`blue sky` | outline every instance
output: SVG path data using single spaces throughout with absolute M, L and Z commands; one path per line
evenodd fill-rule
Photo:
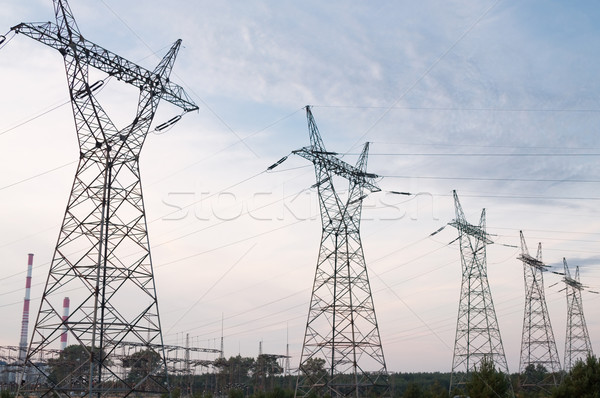
M 263 170 L 283 156 L 309 143 L 303 106 L 310 104 L 327 148 L 354 162 L 364 140 L 372 142 L 369 171 L 385 177 L 379 182 L 384 192 L 370 196 L 363 211 L 362 237 L 388 368 L 395 371 L 448 371 L 451 366 L 460 283 L 460 253 L 456 244 L 448 245 L 458 234 L 449 227 L 432 238 L 428 235 L 454 218 L 451 190 L 457 189 L 468 220 L 477 223 L 481 209 L 486 207 L 488 229 L 498 243 L 488 248 L 489 277 L 510 371 L 518 371 L 524 295 L 522 266 L 517 259 L 518 231 L 523 230 L 531 251 L 542 241 L 545 262 L 561 270 L 564 256 L 572 267 L 580 265 L 583 283 L 600 291 L 599 136 L 600 113 L 597 52 L 599 8 L 595 2 L 572 3 L 531 1 L 374 2 L 233 2 L 145 1 L 71 1 L 71 6 L 84 37 L 150 69 L 178 37 L 184 41 L 171 79 L 185 87 L 200 107 L 163 135 L 150 134 L 140 160 L 165 340 L 181 344 L 186 333 L 203 347 L 218 345 L 223 315 L 226 355 L 256 356 L 261 339 L 264 352 L 284 354 L 288 331 L 293 366 L 297 366 L 321 232 L 316 197 L 312 165 L 293 156 L 270 174 Z M 0 238 L 0 318 L 7 320 L 0 333 L 0 345 L 14 345 L 18 343 L 27 252 L 35 253 L 31 308 L 37 308 L 72 181 L 78 152 L 72 115 L 68 105 L 67 87 L 60 53 L 19 34 L 0 50 L 0 142 Z M 10 1 L 0 9 L 0 32 L 22 22 L 53 20 L 51 1 Z M 135 107 L 135 90 L 112 81 L 99 96 L 116 124 L 127 124 Z M 560 354 L 564 351 L 566 301 L 557 275 L 546 274 L 546 294 Z M 600 329 L 597 294 L 582 293 L 589 331 L 597 352 Z M 164 102 L 156 119 L 156 125 L 176 115 L 178 110 Z M 390 190 L 422 193 L 409 198 L 390 195 Z

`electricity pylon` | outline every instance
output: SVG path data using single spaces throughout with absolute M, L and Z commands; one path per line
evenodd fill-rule
M 522 231 L 520 231 L 521 253 L 518 258 L 523 262 L 525 290 L 526 293 L 519 369 L 520 377 L 520 385 L 525 388 L 549 391 L 560 383 L 561 367 L 555 340 L 546 303 L 544 291 L 543 272 L 547 271 L 547 266 L 542 261 L 542 246 L 539 242 L 536 257 L 530 256 Z
M 564 367 L 565 372 L 569 372 L 578 360 L 585 360 L 589 356 L 593 355 L 592 347 L 584 316 L 581 291 L 587 287 L 580 283 L 579 268 L 577 265 L 574 279 L 571 275 L 565 258 L 563 258 L 564 272 L 564 276 L 563 280 L 565 284 L 568 311 L 567 316 L 567 320 Z
M 322 224 L 322 235 L 301 357 L 295 395 L 299 397 L 312 395 L 338 397 L 352 396 L 364 397 L 371 393 L 377 396 L 385 396 L 389 394 L 388 376 L 360 236 L 360 226 L 362 202 L 367 195 L 365 189 L 373 192 L 380 191 L 375 180 L 378 176 L 366 172 L 369 143 L 365 145 L 355 167 L 337 158 L 335 153 L 326 150 L 308 105 L 306 108 L 311 145 L 293 152 L 314 163 Z M 349 189 L 346 199 L 340 196 L 334 185 L 336 175 L 349 180 Z
M 455 190 L 453 191 L 456 219 L 449 224 L 458 229 L 461 254 L 462 274 L 462 281 L 450 386 L 449 390 L 451 394 L 455 388 L 464 389 L 474 370 L 479 367 L 482 360 L 492 361 L 496 369 L 504 373 L 510 386 L 509 373 L 487 276 L 486 245 L 493 243 L 485 229 L 485 209 L 482 210 L 479 226 L 471 224 L 467 221 Z M 508 394 L 514 396 L 511 385 Z
M 85 39 L 81 34 L 66 0 L 54 0 L 55 23 L 21 23 L 12 29 L 58 50 L 63 57 L 80 149 L 78 166 L 41 302 L 26 360 L 29 374 L 46 379 L 37 387 L 36 396 L 126 396 L 130 394 L 167 393 L 168 388 L 164 350 L 142 192 L 139 165 L 140 152 L 161 98 L 188 112 L 198 108 L 180 87 L 168 79 L 182 41 L 177 41 L 154 70 L 147 70 Z M 132 122 L 124 128 L 117 129 L 93 94 L 104 82 L 89 83 L 90 66 L 139 89 L 138 107 Z M 43 367 L 37 359 L 46 347 L 59 342 L 64 327 L 70 335 L 70 340 L 80 346 L 74 351 L 66 350 L 54 367 Z M 122 344 L 135 344 L 140 350 L 121 365 L 131 368 L 125 378 L 114 371 L 115 361 L 110 358 Z M 62 319 L 59 302 L 67 291 L 71 299 L 71 313 L 66 321 Z M 67 351 L 77 353 L 77 360 L 67 357 Z M 28 389 L 25 379 L 22 391 Z

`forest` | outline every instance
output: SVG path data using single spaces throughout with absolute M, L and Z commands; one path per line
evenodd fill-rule
M 389 376 L 390 390 L 388 396 L 395 398 L 442 398 L 455 397 L 486 398 L 511 397 L 511 388 L 516 398 L 540 398 L 544 397 L 561 398 L 598 398 L 600 393 L 600 361 L 593 355 L 585 361 L 579 361 L 568 374 L 555 375 L 560 382 L 558 387 L 535 387 L 551 376 L 541 366 L 528 368 L 525 375 L 513 374 L 508 377 L 495 369 L 493 363 L 484 361 L 471 376 L 463 391 L 458 390 L 449 395 L 450 373 L 432 372 L 407 373 L 391 372 Z M 172 377 L 173 397 L 192 396 L 196 398 L 210 398 L 218 396 L 236 398 L 248 397 L 261 398 L 293 398 L 296 376 L 284 375 L 284 369 L 275 358 L 266 355 L 252 358 L 238 356 L 214 361 L 215 372 L 187 377 Z M 524 375 L 529 382 L 530 386 L 523 386 Z M 315 393 L 314 398 L 320 398 Z

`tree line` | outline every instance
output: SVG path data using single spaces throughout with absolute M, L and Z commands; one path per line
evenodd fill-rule
M 517 398 L 540 398 L 544 397 L 559 398 L 600 398 L 600 361 L 594 356 L 590 356 L 584 361 L 578 361 L 571 371 L 565 374 L 553 375 L 561 383 L 556 387 L 536 387 L 536 383 L 541 385 L 550 376 L 541 365 L 528 367 L 525 375 L 513 374 L 508 377 L 495 368 L 492 361 L 482 360 L 478 367 L 471 373 L 469 380 L 464 386 L 449 393 L 450 373 L 435 372 L 431 373 L 425 372 L 407 373 L 391 372 L 388 379 L 390 386 L 389 396 L 393 398 L 452 398 L 456 396 L 475 398 L 494 398 L 510 396 L 511 386 Z M 255 358 L 237 355 L 229 358 L 219 358 L 213 361 L 210 369 L 205 366 L 206 371 L 195 374 L 183 374 L 169 375 L 173 398 L 183 397 L 204 398 L 222 397 L 239 398 L 249 397 L 256 398 L 294 398 L 296 376 L 285 374 L 281 363 L 282 357 L 270 355 L 260 355 Z M 47 360 L 51 378 L 58 380 L 71 376 L 73 385 L 85 384 L 86 369 L 74 370 L 88 352 L 75 344 L 66 348 L 58 358 Z M 135 380 L 142 374 L 156 368 L 161 360 L 159 355 L 149 350 L 141 350 L 121 359 L 122 366 L 129 369 L 128 378 Z M 314 376 L 319 379 L 325 372 L 325 361 L 315 358 L 303 368 L 304 374 L 309 377 Z M 10 398 L 6 391 L 2 391 L 2 398 Z M 525 377 L 529 386 L 520 385 Z

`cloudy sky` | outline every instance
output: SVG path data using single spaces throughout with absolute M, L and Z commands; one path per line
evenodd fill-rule
M 564 256 L 571 267 L 580 266 L 582 282 L 600 292 L 600 170 L 598 51 L 600 9 L 596 2 L 488 1 L 413 2 L 307 1 L 208 2 L 175 0 L 170 2 L 121 0 L 71 0 L 71 6 L 84 37 L 151 70 L 178 37 L 184 40 L 171 79 L 184 87 L 200 107 L 163 134 L 150 134 L 141 157 L 142 176 L 164 337 L 169 344 L 182 344 L 187 333 L 196 346 L 218 348 L 223 318 L 226 355 L 257 356 L 260 340 L 265 353 L 284 354 L 288 340 L 294 368 L 299 359 L 320 236 L 320 225 L 312 164 L 293 156 L 270 173 L 266 167 L 309 143 L 303 106 L 310 104 L 328 150 L 344 153 L 344 160 L 354 163 L 363 141 L 372 142 L 368 170 L 381 176 L 381 191 L 367 198 L 363 212 L 362 238 L 389 371 L 450 371 L 462 270 L 456 230 L 448 227 L 434 237 L 429 235 L 455 218 L 451 190 L 456 189 L 469 222 L 477 223 L 482 208 L 486 208 L 488 229 L 496 243 L 488 247 L 489 280 L 510 370 L 518 371 L 524 300 L 523 267 L 517 260 L 519 230 L 523 230 L 531 252 L 542 242 L 544 261 L 560 272 Z M 10 36 L 0 50 L 0 305 L 0 345 L 18 345 L 27 255 L 34 252 L 32 311 L 37 309 L 74 175 L 78 151 L 61 54 L 22 35 Z M 20 22 L 51 21 L 54 17 L 50 0 L 7 1 L 0 10 L 0 35 Z M 124 126 L 135 112 L 136 91 L 113 80 L 97 95 L 117 125 Z M 560 355 L 564 350 L 567 305 L 559 275 L 545 275 L 548 306 Z M 582 292 L 589 332 L 596 352 L 600 352 L 599 294 Z M 158 125 L 180 112 L 164 102 L 155 121 Z M 397 196 L 388 191 L 404 191 L 419 195 Z

